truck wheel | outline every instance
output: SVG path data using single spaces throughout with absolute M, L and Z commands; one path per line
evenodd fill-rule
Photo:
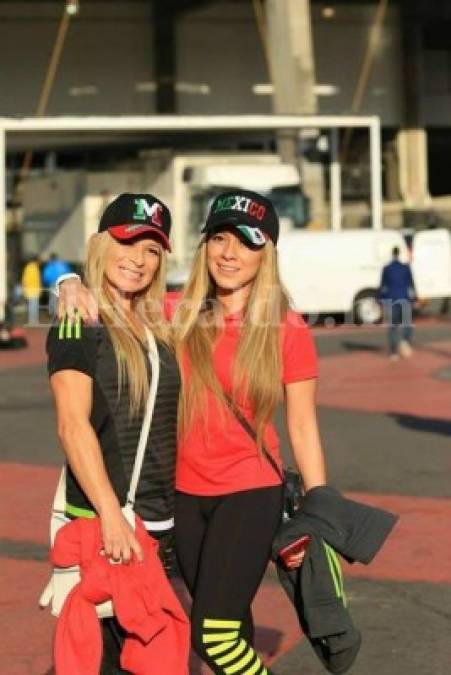
M 360 324 L 376 324 L 381 322 L 382 318 L 382 309 L 377 299 L 377 292 L 374 290 L 365 290 L 358 293 L 354 300 L 353 310 L 355 323 Z

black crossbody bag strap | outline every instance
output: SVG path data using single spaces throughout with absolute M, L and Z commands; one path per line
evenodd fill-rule
M 224 393 L 225 399 L 230 409 L 243 428 L 254 441 L 257 442 L 257 434 L 248 421 L 236 407 L 232 399 L 228 394 Z M 284 480 L 284 475 L 278 466 L 276 462 L 263 443 L 262 445 L 262 451 L 265 457 L 279 477 L 283 484 Z

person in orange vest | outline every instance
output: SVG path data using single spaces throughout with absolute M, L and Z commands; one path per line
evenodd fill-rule
M 35 325 L 39 323 L 39 301 L 41 293 L 41 277 L 39 261 L 38 257 L 34 255 L 30 259 L 25 266 L 22 275 L 21 282 L 23 295 L 27 299 L 28 307 L 28 324 Z

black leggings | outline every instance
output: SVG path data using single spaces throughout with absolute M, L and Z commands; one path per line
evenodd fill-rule
M 176 498 L 175 532 L 177 556 L 182 575 L 193 598 L 191 621 L 192 644 L 195 650 L 204 662 L 218 675 L 232 672 L 236 675 L 267 675 L 267 671 L 252 647 L 254 630 L 250 606 L 266 569 L 270 557 L 271 545 L 281 519 L 283 496 L 282 486 L 243 491 L 216 497 L 200 497 L 178 492 Z

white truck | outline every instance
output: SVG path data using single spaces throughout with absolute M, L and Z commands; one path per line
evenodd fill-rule
M 400 261 L 411 263 L 417 294 L 420 299 L 444 298 L 451 296 L 451 237 L 449 231 L 444 229 L 418 231 L 412 238 L 411 249 L 408 248 L 403 234 L 398 230 L 382 230 L 360 229 L 322 232 L 296 231 L 282 234 L 278 248 L 282 279 L 297 310 L 303 313 L 316 314 L 344 313 L 352 316 L 357 323 L 377 323 L 381 318 L 381 307 L 377 300 L 377 295 L 383 266 L 391 260 L 393 247 L 400 248 Z
M 274 203 L 279 213 L 283 228 L 289 230 L 306 226 L 309 218 L 308 209 L 308 201 L 301 189 L 299 172 L 292 164 L 283 164 L 277 154 L 247 153 L 205 153 L 178 155 L 171 158 L 162 166 L 161 160 L 158 154 L 150 153 L 144 157 L 147 189 L 166 202 L 171 209 L 174 227 L 171 237 L 173 250 L 169 272 L 169 284 L 175 285 L 183 283 L 186 279 L 191 262 L 210 203 L 217 193 L 226 189 L 243 187 L 266 194 Z
M 66 259 L 76 263 L 82 263 L 85 244 L 90 235 L 96 231 L 100 214 L 110 200 L 122 191 L 149 192 L 156 195 L 170 206 L 174 226 L 171 234 L 172 248 L 169 278 L 171 282 L 185 279 L 211 199 L 217 192 L 232 187 L 246 187 L 268 194 L 278 209 L 284 228 L 304 227 L 308 220 L 308 201 L 301 191 L 299 173 L 294 166 L 282 163 L 278 155 L 257 153 L 195 153 L 175 155 L 166 151 L 144 151 L 138 161 L 120 167 L 114 172 L 59 171 L 51 175 L 32 178 L 27 182 L 24 198 L 25 232 L 32 249 L 36 248 L 37 236 L 42 236 L 40 247 L 44 258 L 54 251 Z
M 279 256 L 282 279 L 298 312 L 313 314 L 351 313 L 357 323 L 375 323 L 381 319 L 381 307 L 376 298 L 383 266 L 390 261 L 395 245 L 400 249 L 402 262 L 411 262 L 418 296 L 424 299 L 451 297 L 451 235 L 446 229 L 428 230 L 415 233 L 410 239 L 408 248 L 402 231 L 390 229 L 357 229 L 312 231 L 308 226 L 308 202 L 300 187 L 300 177 L 294 166 L 282 163 L 277 155 L 178 155 L 174 158 L 167 173 L 160 174 L 158 183 L 153 185 L 151 191 L 161 196 L 171 205 L 174 221 L 173 248 L 174 254 L 168 277 L 170 286 L 181 286 L 186 280 L 193 255 L 211 199 L 221 190 L 239 187 L 256 190 L 272 199 L 279 214 L 281 225 Z M 164 194 L 162 179 L 169 179 L 169 193 Z
M 282 278 L 297 310 L 310 313 L 326 313 L 353 312 L 356 320 L 362 323 L 372 323 L 380 320 L 380 308 L 376 300 L 382 267 L 390 260 L 393 247 L 399 246 L 402 260 L 411 260 L 418 295 L 424 299 L 451 297 L 451 236 L 445 228 L 414 233 L 410 251 L 400 230 L 383 229 L 311 230 L 308 225 L 308 201 L 301 190 L 299 173 L 294 166 L 282 163 L 278 155 L 257 153 L 203 153 L 174 155 L 169 152 L 144 152 L 138 161 L 108 173 L 61 172 L 48 178 L 32 180 L 28 183 L 24 207 L 29 222 L 52 220 L 57 225 L 42 250 L 43 257 L 54 251 L 69 261 L 81 263 L 87 238 L 96 231 L 99 215 L 108 202 L 120 191 L 152 192 L 167 203 L 173 215 L 172 249 L 168 279 L 170 287 L 182 285 L 187 277 L 189 268 L 210 201 L 217 192 L 230 188 L 249 188 L 265 194 L 274 201 L 281 223 L 279 253 Z M 48 213 L 49 203 L 54 204 L 54 212 Z

